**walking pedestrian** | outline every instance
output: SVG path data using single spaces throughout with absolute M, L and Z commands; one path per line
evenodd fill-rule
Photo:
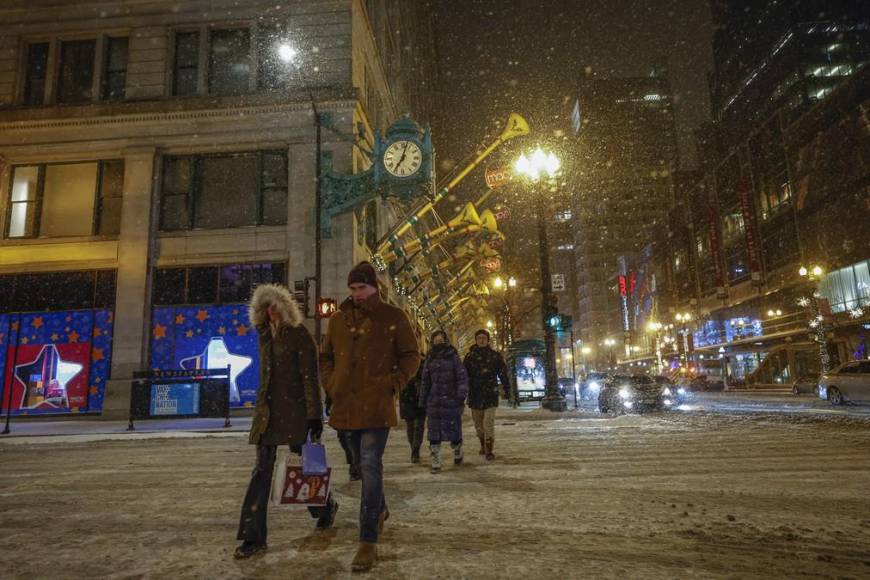
M 468 374 L 469 384 L 468 406 L 471 408 L 476 432 L 480 443 L 480 454 L 485 456 L 487 461 L 494 461 L 495 415 L 499 402 L 499 382 L 505 399 L 510 399 L 510 385 L 506 365 L 501 354 L 490 347 L 490 334 L 486 329 L 480 329 L 475 334 L 475 342 L 463 362 Z
M 466 371 L 457 351 L 449 342 L 445 332 L 440 330 L 433 333 L 431 339 L 432 348 L 424 366 L 420 400 L 426 411 L 431 457 L 431 473 L 439 473 L 442 467 L 441 452 L 441 442 L 446 441 L 450 442 L 453 452 L 455 466 L 463 462 L 462 435 L 462 418 L 465 400 L 468 393 L 468 379 Z
M 400 395 L 400 416 L 406 423 L 407 438 L 411 451 L 411 463 L 420 463 L 420 450 L 423 441 L 426 416 L 426 409 L 420 406 L 420 394 L 423 368 L 421 364 L 415 377 L 405 386 Z
M 249 305 L 249 319 L 258 332 L 260 379 L 249 441 L 256 446 L 256 461 L 242 507 L 237 537 L 242 542 L 233 555 L 238 559 L 248 558 L 267 549 L 267 511 L 277 447 L 289 443 L 291 452 L 301 454 L 301 448 L 307 437 L 318 441 L 323 431 L 321 392 L 318 378 L 317 349 L 312 336 L 303 324 L 303 318 L 289 291 L 282 286 L 269 284 L 257 286 Z M 330 493 L 325 507 L 309 508 L 311 515 L 317 519 L 316 529 L 323 530 L 332 526 L 338 505 Z
M 383 488 L 383 455 L 391 427 L 397 426 L 396 399 L 400 391 L 415 374 L 420 362 L 417 340 L 407 315 L 400 309 L 382 301 L 378 292 L 378 280 L 373 266 L 367 262 L 361 262 L 349 272 L 348 283 L 351 295 L 330 319 L 321 355 L 324 387 L 333 402 L 329 423 L 335 429 L 349 431 L 353 445 L 359 452 L 362 479 L 359 546 L 352 563 L 353 571 L 367 571 L 377 562 L 377 543 L 384 524 L 389 515 Z
M 350 432 L 342 430 L 336 430 L 337 438 L 344 453 L 349 471 L 349 481 L 359 481 L 361 478 L 359 463 L 359 450 L 354 448 Z M 327 394 L 325 406 L 327 418 L 330 415 L 332 402 Z

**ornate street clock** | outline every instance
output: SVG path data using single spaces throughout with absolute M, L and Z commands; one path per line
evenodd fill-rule
M 417 123 L 405 115 L 388 128 L 382 137 L 380 131 L 375 132 L 373 148 L 370 159 L 373 166 L 361 173 L 350 175 L 336 173 L 331 167 L 331 155 L 324 151 L 321 177 L 324 210 L 321 216 L 321 229 L 326 237 L 330 236 L 331 219 L 341 213 L 357 210 L 376 197 L 395 198 L 405 203 L 422 197 L 434 195 L 435 186 L 432 137 L 430 130 L 421 128 Z

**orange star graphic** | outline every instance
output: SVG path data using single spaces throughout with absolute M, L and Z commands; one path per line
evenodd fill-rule
M 225 327 L 223 326 L 222 326 L 218 328 L 217 332 L 221 335 L 225 335 L 226 331 Z M 0 335 L 1 338 L 3 336 L 1 335 Z
M 206 310 L 199 310 L 196 316 L 196 317 L 200 322 L 204 322 L 205 320 L 209 318 L 208 314 Z
M 19 328 L 19 322 L 17 321 L 11 325 L 11 329 L 16 332 Z
M 95 327 L 93 330 L 93 337 L 98 337 L 101 335 L 101 331 L 100 329 Z
M 91 386 L 91 387 L 89 390 L 89 394 L 94 395 L 98 394 L 98 390 L 96 386 Z
M 33 327 L 38 329 L 42 327 L 43 325 L 43 318 L 41 317 L 35 317 L 33 320 Z
M 53 342 L 58 340 L 59 339 L 59 335 L 57 333 L 53 333 L 51 336 L 51 339 Z
M 238 326 L 236 330 L 237 334 L 237 336 L 246 336 L 248 332 L 248 328 L 244 325 L 243 324 Z
M 156 324 L 153 330 L 153 335 L 156 340 L 166 337 L 166 327 L 162 325 Z
M 192 330 L 188 330 L 185 334 L 187 335 L 185 336 L 189 338 L 193 337 L 193 332 Z
M 180 325 L 184 323 L 185 321 L 183 314 L 178 314 L 175 319 L 175 323 L 178 325 Z
M 103 349 L 99 348 L 93 348 L 92 351 L 92 359 L 94 362 L 105 359 L 104 358 L 104 356 Z
M 69 333 L 68 338 L 69 342 L 72 343 L 77 343 L 79 338 L 79 334 L 73 330 L 73 331 Z

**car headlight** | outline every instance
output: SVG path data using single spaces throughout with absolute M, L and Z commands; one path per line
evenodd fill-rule
M 671 391 L 669 387 L 665 387 L 662 392 L 663 395 L 666 396 L 671 396 Z
M 679 395 L 684 395 L 686 394 L 686 390 L 684 387 L 680 387 L 677 392 L 678 392 Z
M 671 406 L 673 405 L 673 401 L 670 399 L 666 399 L 665 398 L 664 403 L 667 406 Z
M 626 387 L 622 387 L 619 391 L 619 396 L 623 399 L 629 399 L 632 395 L 632 394 L 630 389 Z
M 596 391 L 600 390 L 600 383 L 596 381 L 590 381 L 588 385 L 588 389 Z

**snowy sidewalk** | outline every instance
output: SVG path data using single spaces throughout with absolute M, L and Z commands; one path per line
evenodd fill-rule
M 392 514 L 380 544 L 381 561 L 371 578 L 675 578 L 866 577 L 870 571 L 870 432 L 865 421 L 828 421 L 813 417 L 684 415 L 602 417 L 585 412 L 555 416 L 543 410 L 498 410 L 496 462 L 489 465 L 475 453 L 473 428 L 466 422 L 467 462 L 433 477 L 425 465 L 410 465 L 403 430 L 393 430 L 385 458 L 386 491 Z M 0 444 L 0 512 L 5 536 L 0 548 L 7 578 L 350 578 L 349 567 L 357 542 L 358 482 L 349 482 L 333 430 L 326 430 L 330 458 L 338 467 L 335 488 L 340 507 L 334 531 L 317 534 L 304 511 L 289 509 L 270 512 L 270 547 L 266 555 L 244 563 L 231 559 L 240 505 L 255 455 L 243 432 L 81 433 L 73 438 L 26 437 Z

